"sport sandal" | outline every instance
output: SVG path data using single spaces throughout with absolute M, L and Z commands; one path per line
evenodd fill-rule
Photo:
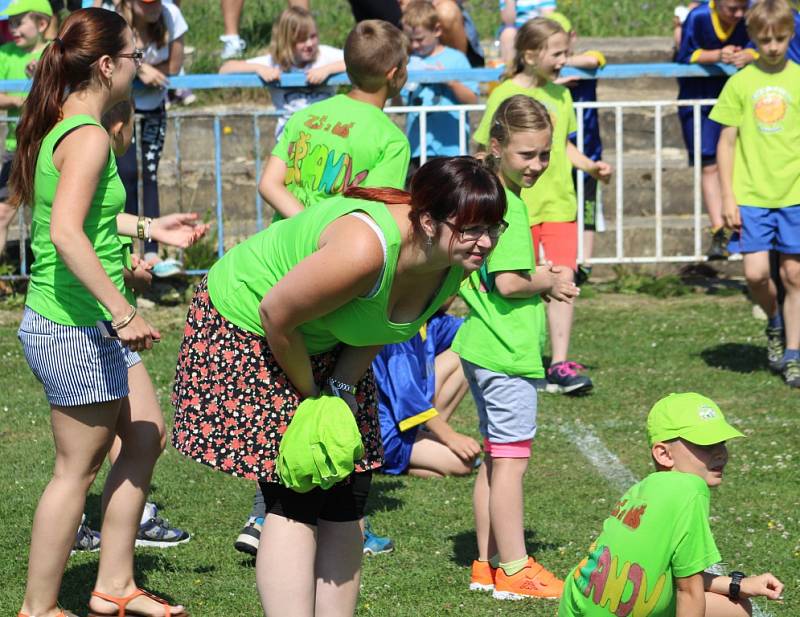
M 87 617 L 132 617 L 136 616 L 143 617 L 145 614 L 139 611 L 133 612 L 128 611 L 126 607 L 131 601 L 138 597 L 143 596 L 147 597 L 164 606 L 164 613 L 163 617 L 184 617 L 188 616 L 185 607 L 180 611 L 174 614 L 171 612 L 170 605 L 167 601 L 143 589 L 139 588 L 126 597 L 117 597 L 96 591 L 92 591 L 91 595 L 106 601 L 117 605 L 118 609 L 118 613 L 98 613 L 90 609 Z

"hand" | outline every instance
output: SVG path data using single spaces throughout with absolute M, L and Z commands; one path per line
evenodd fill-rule
M 728 45 L 723 47 L 720 51 L 720 62 L 728 64 L 732 64 L 734 60 L 736 53 L 742 49 L 738 46 L 732 45 Z
M 154 340 L 160 340 L 161 336 L 159 332 L 148 324 L 141 315 L 137 314 L 129 323 L 122 327 L 116 329 L 121 343 L 132 351 L 140 351 L 146 349 L 152 349 Z M 114 321 L 125 318 L 126 314 L 122 316 L 115 316 Z
M 281 70 L 277 67 L 271 67 L 263 65 L 255 65 L 255 71 L 263 81 L 268 82 L 276 81 L 280 79 L 281 75 Z
M 579 295 L 580 290 L 573 281 L 565 277 L 569 270 L 562 266 L 551 266 L 549 269 L 553 283 L 547 293 L 548 297 L 560 302 L 572 303 L 572 300 Z
M 734 231 L 740 231 L 742 226 L 739 208 L 734 199 L 724 197 L 723 202 L 722 215 L 725 227 Z
M 131 269 L 125 269 L 124 274 L 126 286 L 134 291 L 138 296 L 151 287 L 152 279 L 151 271 L 152 265 L 134 253 L 131 256 Z
M 151 238 L 155 241 L 179 248 L 187 248 L 203 236 L 210 228 L 209 224 L 198 223 L 199 215 L 195 213 L 174 213 L 153 219 L 150 232 Z
M 156 68 L 149 64 L 142 64 L 139 68 L 137 74 L 138 77 L 143 84 L 153 87 L 165 87 L 168 85 L 169 81 L 166 75 Z
M 480 453 L 480 445 L 472 438 L 452 430 L 452 434 L 446 439 L 445 444 L 457 457 L 466 463 L 472 463 Z
M 27 64 L 25 68 L 25 73 L 28 78 L 33 78 L 37 64 L 38 60 L 34 59 Z
M 760 575 L 746 577 L 742 580 L 740 589 L 741 593 L 744 597 L 764 596 L 772 600 L 776 600 L 780 599 L 784 586 L 782 582 L 770 573 L 765 573 Z
M 734 54 L 731 62 L 737 69 L 741 69 L 746 65 L 754 61 L 754 56 L 748 49 L 742 49 Z
M 307 83 L 311 85 L 315 85 L 323 83 L 330 75 L 330 71 L 325 66 L 321 66 L 323 67 L 312 68 L 306 71 L 306 79 Z
M 609 183 L 613 170 L 611 165 L 603 161 L 596 161 L 587 171 L 588 174 L 597 180 L 605 184 Z

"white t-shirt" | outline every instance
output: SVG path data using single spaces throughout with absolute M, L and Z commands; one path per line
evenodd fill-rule
M 336 86 L 310 86 L 298 88 L 283 88 L 268 83 L 268 88 L 275 108 L 281 112 L 276 128 L 276 139 L 279 137 L 288 118 L 296 111 L 317 102 L 331 97 L 336 94 Z M 291 67 L 291 72 L 308 70 L 343 60 L 343 50 L 326 45 L 319 45 L 319 53 L 315 62 L 305 68 Z M 270 67 L 278 67 L 270 54 L 247 59 L 248 63 L 258 64 Z
M 188 31 L 188 26 L 179 8 L 171 2 L 162 2 L 162 12 L 168 33 L 168 44 L 159 48 L 155 42 L 150 43 L 143 49 L 144 53 L 143 62 L 152 65 L 157 65 L 169 59 L 170 49 L 169 45 Z M 134 91 L 134 102 L 136 110 L 151 110 L 159 108 L 166 98 L 166 88 L 154 88 L 138 89 Z

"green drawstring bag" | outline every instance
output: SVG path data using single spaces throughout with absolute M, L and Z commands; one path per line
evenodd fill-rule
M 305 493 L 316 487 L 326 490 L 349 476 L 354 470 L 355 462 L 363 457 L 364 449 L 360 433 L 351 409 L 342 399 L 332 396 L 321 396 L 313 399 L 305 399 L 298 407 L 280 443 L 277 464 L 277 471 L 282 483 L 287 487 L 299 493 Z

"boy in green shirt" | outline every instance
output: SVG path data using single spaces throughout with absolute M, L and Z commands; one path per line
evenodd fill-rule
M 2 12 L 2 16 L 7 16 L 13 41 L 0 46 L 0 80 L 15 80 L 32 78 L 36 63 L 47 44 L 43 37 L 53 15 L 49 0 L 15 0 Z M 8 228 L 14 217 L 16 211 L 7 201 L 9 196 L 8 188 L 11 166 L 16 149 L 16 122 L 8 122 L 4 153 L 2 157 L 0 171 L 0 256 L 4 252 Z M 18 117 L 25 98 L 25 92 L 0 93 L 0 110 L 11 118 Z
M 761 0 L 749 11 L 746 20 L 749 35 L 760 53 L 757 60 L 729 79 L 709 117 L 723 126 L 717 152 L 722 186 L 723 216 L 726 225 L 735 231 L 729 250 L 743 253 L 744 271 L 751 295 L 770 319 L 766 330 L 768 364 L 773 371 L 782 373 L 787 385 L 800 389 L 800 67 L 785 57 L 794 33 L 794 14 L 787 0 Z M 782 310 L 778 303 L 776 287 L 770 276 L 770 249 L 779 253 L 780 274 L 787 293 Z
M 719 486 L 728 457 L 726 441 L 743 435 L 728 424 L 716 403 L 697 393 L 669 394 L 656 403 L 648 414 L 647 429 L 651 453 L 657 471 L 632 487 L 616 504 L 588 555 L 573 571 L 566 582 L 557 617 L 703 617 L 744 617 L 752 613 L 749 597 L 763 596 L 777 600 L 784 585 L 770 573 L 746 577 L 740 572 L 732 572 L 730 576 L 717 576 L 704 571 L 721 560 L 709 526 L 710 487 Z
M 289 217 L 352 186 L 383 186 L 403 188 L 410 156 L 409 143 L 404 133 L 381 111 L 387 100 L 399 93 L 407 78 L 407 42 L 402 32 L 390 23 L 378 19 L 359 22 L 349 34 L 344 47 L 345 66 L 353 87 L 348 94 L 335 96 L 295 112 L 288 121 L 264 169 L 259 188 L 261 195 L 276 211 L 273 221 Z

